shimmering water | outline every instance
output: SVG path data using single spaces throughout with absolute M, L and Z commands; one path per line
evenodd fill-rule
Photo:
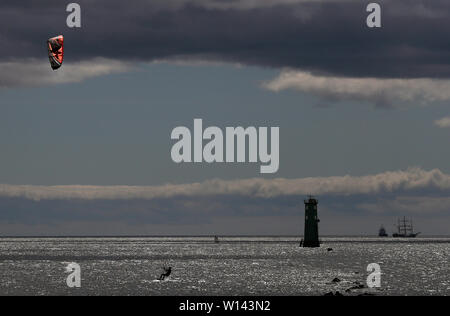
M 357 282 L 364 284 L 369 273 L 366 269 L 369 263 L 378 263 L 381 267 L 381 288 L 354 290 L 345 294 L 356 295 L 365 292 L 381 295 L 450 295 L 450 238 L 385 239 L 373 238 L 324 238 L 322 248 L 310 249 L 298 247 L 298 238 L 276 237 L 234 237 L 224 238 L 216 245 L 210 237 L 151 237 L 143 238 L 0 238 L 0 295 L 231 295 L 321 295 L 330 291 L 338 291 L 342 293 Z M 82 288 L 74 289 L 68 288 L 66 284 L 67 273 L 65 269 L 69 262 L 77 262 L 81 267 Z M 169 280 L 162 282 L 156 281 L 165 265 L 172 266 L 173 272 Z M 336 277 L 342 280 L 338 283 L 330 282 Z M 334 250 L 327 252 L 328 246 Z

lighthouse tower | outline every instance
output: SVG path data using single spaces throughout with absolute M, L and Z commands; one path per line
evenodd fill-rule
M 317 210 L 318 200 L 311 196 L 306 200 L 304 200 L 305 208 L 305 216 L 304 235 L 304 239 L 301 245 L 304 247 L 320 247 L 318 228 L 318 224 L 320 220 L 318 218 L 317 214 Z

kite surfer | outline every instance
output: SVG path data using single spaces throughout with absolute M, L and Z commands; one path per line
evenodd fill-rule
M 165 272 L 161 274 L 159 278 L 160 282 L 161 281 L 165 280 L 165 278 L 170 276 L 172 268 L 170 266 L 168 267 L 163 267 L 164 271 Z

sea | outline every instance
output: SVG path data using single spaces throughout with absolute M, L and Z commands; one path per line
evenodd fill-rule
M 24 238 L 0 238 L 0 295 L 148 295 L 152 296 L 171 295 L 193 296 L 216 295 L 234 296 L 239 295 L 251 296 L 270 295 L 321 295 L 338 292 L 345 295 L 450 295 L 450 237 L 434 237 L 409 239 L 366 237 L 322 237 L 320 248 L 299 248 L 300 237 L 220 237 L 217 243 L 212 236 L 195 237 L 108 237 Z M 73 263 L 79 266 L 80 284 L 69 288 L 67 280 L 71 274 L 67 267 Z M 165 267 L 172 267 L 172 274 L 163 281 L 158 280 Z M 379 282 L 374 284 L 373 272 L 377 273 Z M 374 271 L 372 263 L 380 268 Z

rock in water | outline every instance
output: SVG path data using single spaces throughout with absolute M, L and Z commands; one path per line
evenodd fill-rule
M 371 293 L 364 292 L 364 293 L 357 295 L 360 296 L 375 296 L 375 294 Z

